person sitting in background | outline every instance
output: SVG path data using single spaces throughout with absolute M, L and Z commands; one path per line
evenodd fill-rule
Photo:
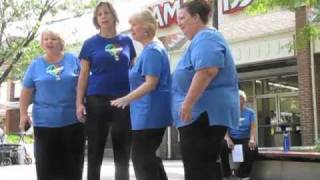
M 223 177 L 230 177 L 232 174 L 229 163 L 229 152 L 233 149 L 235 144 L 242 144 L 243 148 L 244 156 L 244 162 L 241 163 L 239 167 L 236 171 L 235 174 L 237 177 L 249 179 L 250 174 L 252 167 L 253 162 L 257 153 L 256 132 L 256 127 L 255 114 L 254 110 L 245 106 L 247 99 L 245 92 L 240 90 L 239 92 L 240 100 L 241 117 L 239 121 L 238 129 L 229 128 L 222 143 L 221 148 L 222 148 L 220 153 L 221 157 L 221 161 L 223 170 Z

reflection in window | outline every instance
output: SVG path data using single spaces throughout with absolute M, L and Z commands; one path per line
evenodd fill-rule
M 285 76 L 279 76 L 240 82 L 240 89 L 244 90 L 249 95 L 247 105 L 256 110 L 258 126 L 258 139 L 259 147 L 282 147 L 283 132 L 287 130 L 290 134 L 291 146 L 301 146 L 300 117 L 300 112 L 298 94 L 299 89 L 298 86 L 298 80 L 297 75 L 287 75 Z
M 256 80 L 255 81 L 255 85 L 256 93 L 257 95 L 264 94 L 273 94 L 277 93 L 294 92 L 298 92 L 299 88 L 298 87 L 298 81 L 297 76 L 277 76 L 279 77 L 274 77 L 266 79 Z

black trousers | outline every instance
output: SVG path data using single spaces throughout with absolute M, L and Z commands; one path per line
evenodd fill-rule
M 135 130 L 133 131 L 132 150 L 132 158 L 135 174 L 137 180 L 166 180 L 168 179 L 163 166 L 161 158 L 157 157 L 156 152 L 160 145 L 162 141 L 164 133 L 166 129 L 162 127 L 161 129 L 157 129 Z
M 244 158 L 244 162 L 242 162 L 235 172 L 235 175 L 238 177 L 244 178 L 245 177 L 250 177 L 250 174 L 254 160 L 258 152 L 258 150 L 256 147 L 254 150 L 250 150 L 250 148 L 248 146 L 249 139 L 247 138 L 245 139 L 233 139 L 231 140 L 235 143 L 233 144 L 242 144 L 243 148 Z M 222 140 L 221 143 L 221 153 L 220 151 L 222 170 L 223 168 L 223 173 L 224 177 L 227 177 L 231 175 L 231 171 L 229 163 L 229 154 L 231 151 L 228 147 L 227 142 L 224 140 Z
M 35 147 L 36 169 L 38 180 L 82 180 L 82 175 L 84 156 L 84 144 L 85 140 L 84 135 L 84 126 L 81 122 L 76 124 L 64 127 L 58 128 L 34 127 Z
M 178 128 L 180 135 L 180 145 L 183 163 L 184 164 L 185 180 L 216 180 L 222 178 L 215 175 L 220 173 L 220 169 L 217 165 L 217 160 L 220 149 L 221 140 L 223 139 L 226 132 L 227 128 L 223 126 L 210 126 L 207 113 L 202 113 L 196 122 L 186 126 Z
M 131 144 L 131 126 L 130 119 L 129 108 L 123 109 L 110 106 L 110 100 L 113 100 L 119 97 L 92 96 L 88 96 L 86 100 L 87 119 L 86 126 L 86 132 L 88 140 L 88 180 L 100 180 L 100 175 L 101 165 L 103 160 L 103 156 L 106 142 L 109 131 L 110 129 L 111 134 L 114 157 L 115 169 L 115 180 L 129 180 L 129 164 Z

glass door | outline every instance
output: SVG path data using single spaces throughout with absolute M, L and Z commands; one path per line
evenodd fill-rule
M 274 132 L 272 128 L 271 123 L 275 120 L 276 116 L 277 109 L 276 96 L 274 95 L 263 95 L 256 98 L 256 102 L 258 129 L 257 127 L 258 133 L 258 142 L 260 147 L 270 147 L 274 146 L 273 137 Z
M 297 94 L 296 96 L 292 94 L 283 94 L 285 95 L 280 95 L 278 99 L 279 99 L 280 115 L 279 120 L 280 118 L 280 123 L 282 126 L 282 130 L 288 131 L 290 134 L 291 145 L 294 146 L 301 146 L 301 142 L 300 123 L 300 119 L 299 102 Z
M 257 116 L 258 124 L 258 142 L 260 147 L 282 147 L 283 133 L 286 131 L 290 133 L 291 146 L 301 146 L 300 121 L 299 104 L 298 97 L 298 93 L 279 93 L 281 94 L 261 95 L 257 96 L 256 99 Z

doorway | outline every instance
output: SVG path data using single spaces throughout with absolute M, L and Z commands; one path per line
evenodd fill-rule
M 281 93 L 273 94 L 257 95 L 255 99 L 256 109 L 257 113 L 258 131 L 258 142 L 260 147 L 278 147 L 282 146 L 283 132 L 289 132 L 290 134 L 291 146 L 301 146 L 300 121 L 300 112 L 299 107 L 298 92 L 290 92 L 288 93 Z

